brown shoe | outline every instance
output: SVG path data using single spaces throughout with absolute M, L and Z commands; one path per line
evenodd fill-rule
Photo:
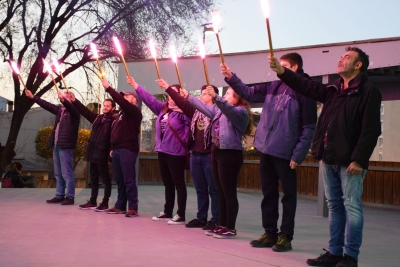
M 65 199 L 64 197 L 60 198 L 55 197 L 49 200 L 46 200 L 46 202 L 51 204 L 52 203 L 60 203 L 64 201 Z
M 74 199 L 72 198 L 65 198 L 65 200 L 61 202 L 61 205 L 74 205 Z

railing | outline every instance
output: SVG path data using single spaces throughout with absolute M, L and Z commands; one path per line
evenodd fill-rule
M 400 163 L 390 162 L 370 162 L 370 166 L 365 178 L 363 185 L 363 202 L 400 206 Z M 301 165 L 297 167 L 297 191 L 299 195 L 318 196 L 318 162 L 308 157 Z M 261 190 L 259 166 L 259 156 L 245 156 L 244 163 L 239 174 L 238 188 L 257 190 Z M 139 182 L 146 183 L 162 183 L 158 165 L 157 153 L 140 153 L 139 160 Z M 191 184 L 192 181 L 190 171 L 186 171 L 186 181 Z

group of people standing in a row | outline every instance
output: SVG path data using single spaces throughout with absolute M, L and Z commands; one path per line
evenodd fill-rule
M 255 136 L 254 146 L 260 153 L 260 169 L 263 198 L 261 204 L 263 233 L 259 239 L 251 241 L 252 247 L 272 247 L 273 251 L 284 252 L 292 249 L 297 201 L 296 167 L 301 164 L 310 148 L 313 156 L 320 161 L 320 171 L 324 179 L 325 193 L 328 201 L 330 229 L 329 251 L 317 258 L 306 260 L 310 266 L 357 266 L 358 256 L 362 238 L 363 220 L 361 201 L 363 179 L 366 173 L 369 160 L 380 134 L 380 110 L 381 96 L 377 88 L 369 82 L 366 73 L 369 63 L 368 55 L 356 47 L 348 47 L 345 54 L 338 60 L 337 72 L 341 77 L 332 84 L 323 84 L 313 81 L 304 73 L 302 57 L 296 53 L 285 54 L 278 60 L 274 57 L 269 58 L 270 68 L 278 74 L 279 80 L 270 83 L 249 87 L 225 64 L 221 64 L 221 71 L 229 87 L 223 98 L 215 86 L 203 86 L 199 100 L 178 85 L 170 85 L 160 78 L 157 84 L 168 93 L 167 101 L 162 102 L 148 92 L 131 77 L 126 78 L 135 91 L 116 92 L 105 79 L 101 82 L 111 98 L 104 101 L 101 115 L 91 112 L 70 93 L 59 93 L 61 107 L 48 103 L 26 89 L 26 95 L 44 108 L 57 115 L 50 143 L 55 148 L 53 157 L 57 184 L 56 196 L 47 203 L 74 204 L 74 180 L 72 168 L 72 152 L 76 144 L 80 114 L 94 124 L 89 141 L 87 159 L 90 163 L 90 175 L 92 183 L 91 199 L 80 208 L 134 217 L 138 215 L 138 191 L 135 174 L 135 165 L 139 150 L 139 132 L 142 115 L 137 103 L 142 101 L 157 117 L 156 121 L 155 150 L 158 154 L 160 171 L 165 188 L 165 209 L 151 219 L 155 221 L 168 220 L 168 224 L 183 224 L 191 228 L 198 227 L 206 230 L 205 234 L 220 238 L 234 238 L 237 234 L 235 225 L 239 207 L 236 188 L 239 171 L 243 163 L 242 136 L 251 132 L 252 118 L 247 101 L 255 103 L 264 103 L 262 112 Z M 187 150 L 191 151 L 190 167 L 197 196 L 198 210 L 196 218 L 186 223 L 186 203 L 187 195 L 184 173 Z M 113 175 L 118 186 L 118 197 L 113 207 L 109 208 L 108 203 L 111 193 L 111 179 L 108 173 L 108 156 L 112 157 Z M 278 231 L 279 206 L 278 184 L 280 180 L 283 191 L 282 203 L 283 209 L 281 226 Z M 103 180 L 105 188 L 103 201 L 97 205 L 100 175 Z M 316 127 L 316 101 L 323 103 L 323 108 Z M 174 216 L 175 190 L 177 194 L 177 212 Z M 120 106 L 119 112 L 115 112 L 115 102 Z M 208 221 L 208 210 L 211 205 L 211 217 Z

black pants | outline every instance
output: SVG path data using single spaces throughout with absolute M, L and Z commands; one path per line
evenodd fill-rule
M 235 225 L 239 207 L 237 196 L 237 190 L 238 176 L 240 169 L 243 164 L 243 153 L 241 150 L 227 149 L 220 149 L 213 145 L 212 146 L 212 170 L 214 182 L 219 196 L 219 222 L 220 226 L 227 227 L 228 229 L 235 230 Z
M 90 168 L 91 190 L 91 194 L 90 203 L 94 203 L 93 204 L 97 203 L 97 200 L 99 188 L 99 179 L 100 175 L 102 177 L 102 181 L 104 185 L 104 197 L 102 203 L 104 204 L 108 204 L 109 199 L 111 195 L 111 189 L 112 191 L 111 183 L 111 179 L 109 171 L 109 169 L 107 161 L 105 161 L 104 164 L 90 163 Z
M 168 215 L 173 215 L 173 212 L 175 200 L 175 189 L 177 193 L 177 199 L 178 209 L 177 213 L 181 218 L 185 218 L 185 214 L 187 197 L 187 192 L 185 180 L 184 175 L 185 168 L 186 156 L 175 156 L 159 152 L 158 157 L 161 175 L 165 188 L 165 198 L 164 213 Z
M 262 223 L 266 233 L 272 237 L 277 237 L 278 233 L 277 224 L 279 217 L 279 193 L 278 189 L 279 185 L 278 181 L 280 180 L 281 182 L 284 195 L 281 200 L 283 208 L 282 221 L 279 234 L 286 234 L 291 239 L 293 238 L 294 230 L 294 221 L 297 203 L 297 184 L 296 171 L 289 166 L 290 160 L 279 158 L 265 154 L 260 153 L 260 167 L 262 191 L 264 196 L 261 203 L 262 219 Z

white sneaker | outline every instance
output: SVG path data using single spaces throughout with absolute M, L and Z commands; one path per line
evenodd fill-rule
M 164 212 L 160 212 L 159 216 L 156 216 L 152 217 L 152 220 L 155 221 L 170 220 L 171 218 L 171 216 L 166 215 Z
M 180 217 L 178 214 L 176 215 L 170 220 L 168 222 L 169 225 L 178 225 L 185 224 L 185 219 Z

